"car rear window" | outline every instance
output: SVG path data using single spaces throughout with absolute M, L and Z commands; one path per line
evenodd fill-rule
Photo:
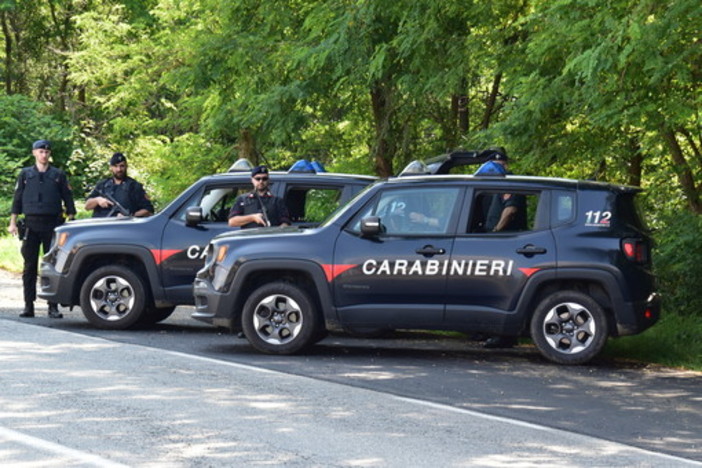
M 617 197 L 615 209 L 616 209 L 616 216 L 619 221 L 625 225 L 632 227 L 638 230 L 649 231 L 648 227 L 642 214 L 643 213 L 635 193 L 620 193 Z

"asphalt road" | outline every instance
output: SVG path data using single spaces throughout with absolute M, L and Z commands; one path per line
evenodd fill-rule
M 156 443 L 171 440 L 176 450 L 166 460 L 170 466 L 266 464 L 277 466 L 534 466 L 542 463 L 554 466 L 702 466 L 702 374 L 600 359 L 586 366 L 564 367 L 545 362 L 531 346 L 523 345 L 513 350 L 484 350 L 476 343 L 415 333 L 398 333 L 391 337 L 371 340 L 332 335 L 301 356 L 275 357 L 258 354 L 243 340 L 190 319 L 188 308 L 179 308 L 171 318 L 151 329 L 115 332 L 92 329 L 78 309 L 64 312 L 63 320 L 49 320 L 41 306 L 35 319 L 19 319 L 21 290 L 18 278 L 0 274 L 0 350 L 3 408 L 27 387 L 15 382 L 18 371 L 23 376 L 19 381 L 39 379 L 41 388 L 50 383 L 62 388 L 78 385 L 83 393 L 95 383 L 80 381 L 94 375 L 93 365 L 113 379 L 115 374 L 134 384 L 114 385 L 119 403 L 109 402 L 106 409 L 86 408 L 100 415 L 100 429 L 87 429 L 93 437 L 58 437 L 64 455 L 99 454 L 100 460 L 85 459 L 86 466 L 116 461 L 130 465 L 152 465 L 161 449 Z M 6 461 L 4 445 L 52 440 L 42 428 L 55 424 L 52 414 L 62 415 L 58 427 L 71 426 L 70 418 L 79 399 L 39 398 L 48 408 L 37 412 L 39 421 L 19 425 L 13 416 L 0 412 L 0 462 Z M 64 376 L 71 381 L 78 374 L 79 382 L 60 383 L 43 375 L 46 368 L 33 365 L 44 338 L 50 341 L 50 349 L 61 349 L 63 343 L 80 343 L 66 347 L 72 357 L 69 361 L 53 354 L 53 367 L 72 366 Z M 121 408 L 145 418 L 165 419 L 137 425 L 132 440 L 139 448 L 130 453 L 113 452 L 122 418 L 113 413 Z M 241 447 L 259 444 L 242 435 L 243 431 L 227 434 L 227 418 L 233 427 L 249 427 L 253 420 L 264 426 L 259 440 L 266 448 Z M 244 407 L 220 408 L 218 392 L 224 392 L 224 402 L 240 389 L 250 403 Z M 185 400 L 186 408 L 174 412 L 147 405 L 152 400 Z M 287 434 L 301 431 L 318 441 L 311 445 Z M 192 441 L 180 424 L 196 427 L 198 442 Z M 169 421 L 178 429 L 169 435 L 161 426 Z M 198 402 L 197 386 L 212 394 Z M 22 349 L 28 347 L 29 362 L 22 363 Z M 236 441 L 229 444 L 219 438 L 224 434 Z M 108 441 L 95 437 L 95 433 L 109 434 Z M 204 442 L 211 433 L 213 448 Z M 192 421 L 207 420 L 205 427 Z M 260 397 L 259 406 L 250 402 Z M 332 421 L 339 416 L 342 426 Z

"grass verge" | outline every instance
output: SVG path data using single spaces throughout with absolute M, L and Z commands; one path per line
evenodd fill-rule
M 682 316 L 672 313 L 664 314 L 659 322 L 641 334 L 633 336 L 628 336 L 609 340 L 602 355 L 620 359 L 629 359 L 641 362 L 661 364 L 661 365 L 698 371 L 702 371 L 702 320 L 695 316 Z
M 608 358 L 626 359 L 646 363 L 653 363 L 671 367 L 702 371 L 702 321 L 699 317 L 691 316 L 682 316 L 672 313 L 664 314 L 660 321 L 655 325 L 640 335 L 623 337 L 609 340 L 602 354 Z M 22 269 L 22 258 L 20 252 L 20 242 L 14 237 L 3 235 L 0 239 L 0 268 L 11 272 L 20 273 Z
M 7 235 L 9 236 L 0 236 L 0 267 L 1 269 L 17 273 L 21 273 L 23 266 L 23 260 L 20 252 L 21 242 L 15 237 Z

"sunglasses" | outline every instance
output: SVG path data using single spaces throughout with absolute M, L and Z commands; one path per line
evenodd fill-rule
M 268 177 L 254 177 L 254 180 L 259 181 L 266 181 L 270 178 Z

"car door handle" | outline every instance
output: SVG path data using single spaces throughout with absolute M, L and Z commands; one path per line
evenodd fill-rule
M 436 247 L 429 245 L 427 245 L 423 247 L 416 250 L 416 253 L 422 255 L 426 256 L 441 255 L 446 253 L 445 249 L 441 248 L 434 248 Z
M 547 253 L 547 249 L 542 247 L 535 246 L 530 244 L 518 249 L 517 248 L 516 253 L 524 255 L 527 257 L 530 257 L 535 255 Z

